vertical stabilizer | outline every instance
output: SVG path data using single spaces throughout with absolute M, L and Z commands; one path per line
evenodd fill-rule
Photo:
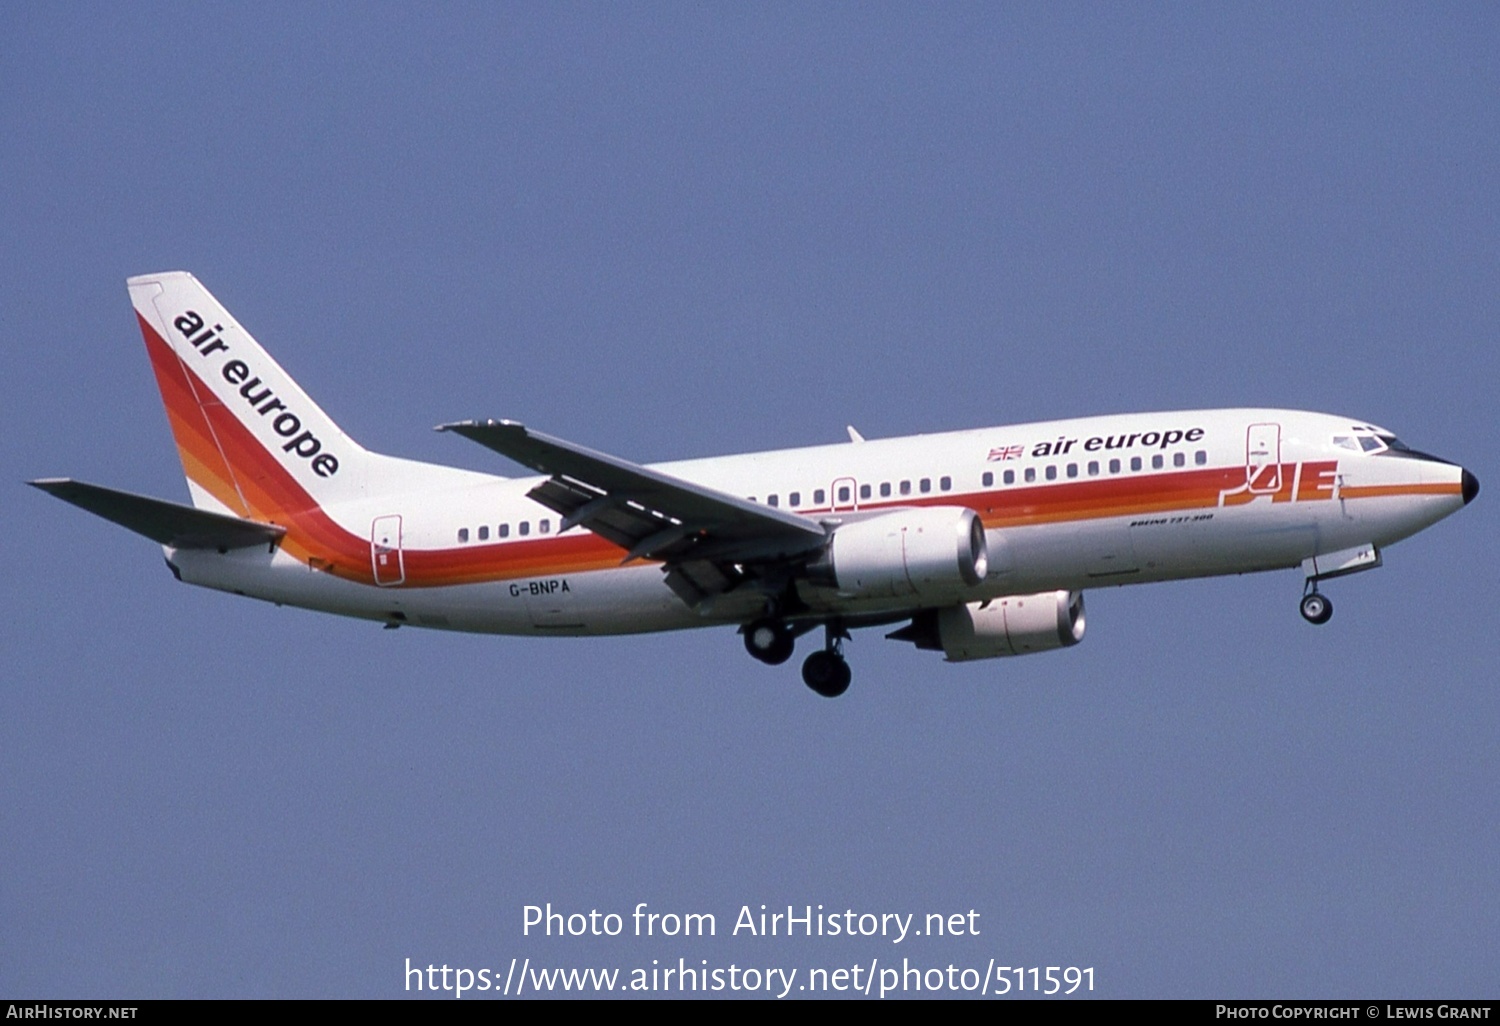
M 162 395 L 195 506 L 254 519 L 283 522 L 303 511 L 361 495 L 372 457 L 341 430 L 192 275 L 181 271 L 131 277 L 127 283 Z

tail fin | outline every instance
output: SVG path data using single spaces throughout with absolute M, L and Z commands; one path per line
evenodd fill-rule
M 359 496 L 373 457 L 340 429 L 193 276 L 185 272 L 167 272 L 130 278 L 127 284 L 164 401 L 195 506 L 246 518 L 282 521 L 306 509 Z

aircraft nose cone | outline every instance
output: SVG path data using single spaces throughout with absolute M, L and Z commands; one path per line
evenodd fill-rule
M 1479 483 L 1476 477 L 1465 468 L 1462 473 L 1462 495 L 1465 505 L 1471 502 L 1479 492 Z

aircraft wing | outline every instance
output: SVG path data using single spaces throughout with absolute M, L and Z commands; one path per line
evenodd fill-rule
M 562 530 L 580 525 L 628 551 L 625 560 L 652 559 L 668 564 L 668 584 L 691 605 L 737 584 L 739 564 L 780 562 L 814 551 L 824 544 L 828 534 L 816 521 L 678 478 L 622 459 L 528 429 L 518 422 L 487 420 L 439 425 L 438 430 L 455 432 L 550 477 L 528 493 L 529 497 L 562 515 Z
M 286 533 L 285 527 L 245 519 L 64 478 L 28 481 L 32 486 L 162 544 L 181 549 L 234 549 L 274 543 Z

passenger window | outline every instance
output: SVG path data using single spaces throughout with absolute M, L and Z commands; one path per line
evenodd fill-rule
M 992 472 L 987 471 L 982 474 L 982 487 L 989 487 L 993 486 L 994 480 L 994 476 Z
M 845 503 L 851 501 L 851 489 L 847 486 L 841 486 L 838 491 L 838 501 L 841 503 Z
M 1178 452 L 1173 455 L 1173 463 L 1175 467 L 1183 467 L 1186 463 L 1186 453 Z
M 1118 474 L 1121 470 L 1121 461 L 1116 458 L 1109 461 L 1109 472 L 1112 474 Z
M 940 490 L 945 492 L 951 490 L 952 486 L 951 477 L 947 476 L 940 477 L 939 484 Z
M 919 482 L 919 491 L 924 494 L 931 492 L 931 481 L 927 478 L 922 478 Z
M 519 524 L 518 531 L 521 536 L 529 536 L 530 526 L 529 522 L 524 522 L 524 521 Z
M 1152 465 L 1153 469 L 1161 469 L 1164 465 L 1164 457 L 1159 454 L 1152 456 Z
M 1036 481 L 1036 469 L 1033 467 L 1029 467 L 1025 469 L 1024 476 L 1025 481 L 1029 483 Z
M 1054 465 L 1048 465 L 1045 469 L 1045 476 L 1048 481 L 1057 479 L 1057 467 Z
M 817 489 L 813 494 L 813 501 L 815 505 L 822 505 L 825 501 L 825 493 L 823 489 Z
M 539 521 L 538 529 L 540 534 L 547 534 L 550 530 L 550 520 L 546 519 L 543 519 Z
M 911 494 L 911 482 L 908 480 L 904 480 L 900 482 L 899 488 L 900 494 L 904 496 Z
M 1130 469 L 1133 471 L 1140 471 L 1143 465 L 1141 457 L 1137 456 L 1131 458 L 1130 465 Z
M 795 491 L 789 494 L 789 506 L 794 508 L 801 505 L 801 499 L 800 492 Z
M 1097 476 L 1100 472 L 1100 464 L 1096 461 L 1090 461 L 1088 464 L 1087 471 L 1089 476 Z
M 871 498 L 872 492 L 870 484 L 862 484 L 859 488 L 859 494 L 861 499 L 867 499 Z
M 1198 450 L 1195 454 L 1195 463 L 1198 465 L 1206 465 L 1207 461 L 1207 453 L 1203 450 Z
M 776 494 L 768 495 L 767 504 L 772 507 L 779 507 L 779 498 Z
M 483 525 L 478 528 L 478 540 L 483 541 L 488 540 L 489 534 L 489 529 L 488 525 Z
M 501 538 L 508 538 L 510 533 L 510 525 L 507 523 L 501 523 L 498 528 L 498 536 Z
M 1066 474 L 1068 478 L 1076 478 L 1078 475 L 1078 465 L 1075 463 L 1071 463 L 1067 465 Z
M 889 482 L 882 482 L 880 485 L 880 497 L 889 497 L 891 494 L 891 486 Z
M 1012 485 L 1015 481 L 1015 474 L 1014 470 L 1005 470 L 1003 477 L 1003 482 L 1007 485 Z
M 468 528 L 460 528 L 458 531 L 458 541 L 461 543 L 467 543 L 469 539 L 469 532 Z

